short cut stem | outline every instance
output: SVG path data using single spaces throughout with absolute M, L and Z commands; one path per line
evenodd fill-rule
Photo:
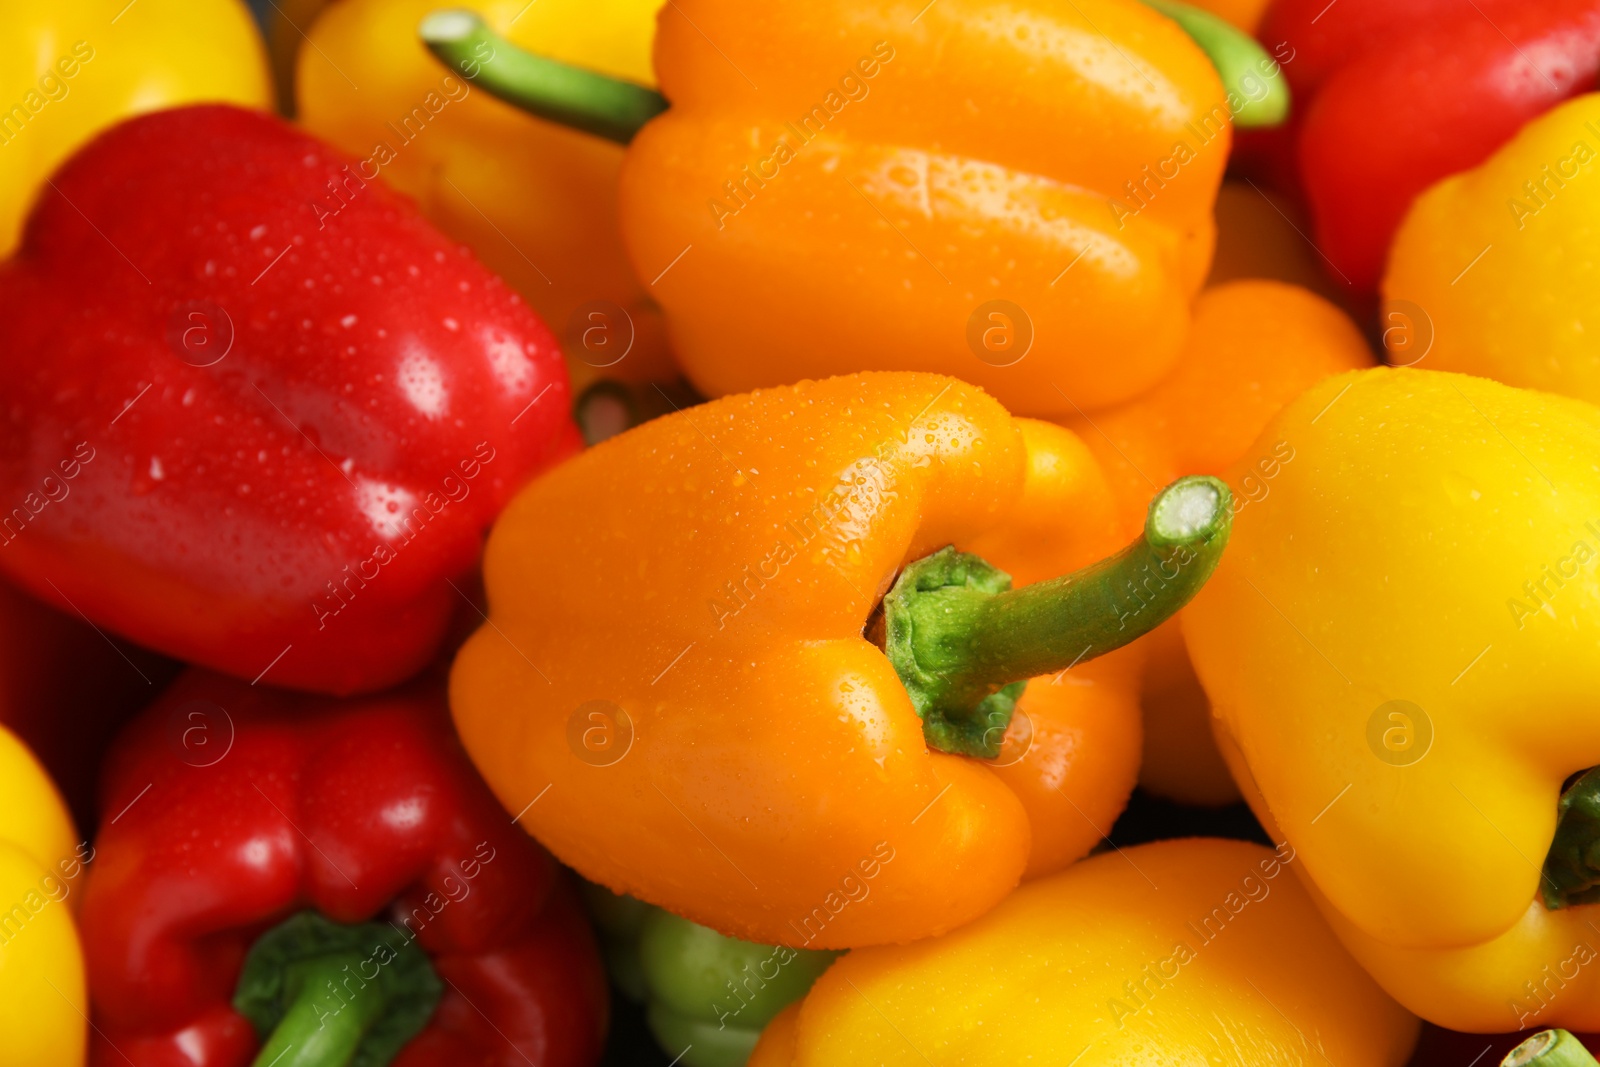
M 1562 1029 L 1552 1029 L 1539 1032 L 1518 1045 L 1501 1062 L 1501 1067 L 1595 1067 L 1597 1060 L 1570 1032 Z
M 492 95 L 541 118 L 623 144 L 628 144 L 642 126 L 669 106 L 663 96 L 648 87 L 527 52 L 490 28 L 476 12 L 457 9 L 434 11 L 421 21 L 418 32 L 424 44 L 446 65 Z

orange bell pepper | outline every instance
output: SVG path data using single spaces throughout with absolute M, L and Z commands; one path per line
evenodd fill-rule
M 1340 372 L 1374 366 L 1374 357 L 1356 327 L 1343 312 L 1308 291 L 1271 280 L 1234 281 L 1205 291 L 1196 303 L 1189 341 L 1174 373 L 1146 397 L 1109 411 L 1067 420 L 1106 469 L 1120 504 L 1126 534 L 1137 528 L 1152 489 L 1187 474 L 1221 474 L 1248 450 L 1268 421 L 1286 404 L 1321 379 Z M 1209 705 L 1192 669 L 1175 620 L 1150 637 L 1144 684 L 1145 746 L 1140 783 L 1155 793 L 1193 804 L 1220 804 L 1238 800 L 1240 796 L 1211 736 Z M 1292 462 L 1293 446 L 1285 442 L 1266 464 L 1233 484 L 1236 511 L 1269 495 L 1280 463 Z
M 1211 209 L 1232 140 L 1233 116 L 1258 102 L 1224 86 L 1206 53 L 1173 21 L 1137 0 L 961 0 L 912 9 L 829 0 L 751 6 L 736 0 L 684 0 L 667 5 L 658 20 L 654 59 L 661 96 L 546 65 L 454 11 L 423 24 L 423 36 L 446 63 L 476 71 L 478 88 L 630 145 L 621 175 L 619 219 L 634 269 L 663 309 L 679 365 L 702 394 L 717 396 L 809 377 L 876 369 L 945 372 L 980 385 L 1018 414 L 1047 416 L 1124 401 L 1161 380 L 1177 358 L 1213 246 Z
M 1125 652 L 1090 661 L 1155 626 L 1192 595 L 1221 554 L 1231 510 L 1227 487 L 1214 479 L 1185 479 L 1156 498 L 1142 539 L 1097 564 L 1116 545 L 1114 500 L 1087 447 L 1063 427 L 1013 418 L 980 390 L 938 375 L 862 374 L 730 397 L 655 420 L 596 446 L 527 487 L 496 524 L 484 560 L 490 619 L 463 647 L 453 669 L 451 703 L 464 745 L 502 801 L 538 839 L 587 878 L 745 940 L 824 949 L 921 938 L 973 919 L 1006 895 L 1022 876 L 1056 870 L 1086 853 L 1110 827 L 1132 788 L 1138 761 L 1137 654 Z M 990 564 L 1007 568 L 1019 588 L 1003 590 Z

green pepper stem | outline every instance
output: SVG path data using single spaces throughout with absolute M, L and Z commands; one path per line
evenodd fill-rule
M 1009 577 L 976 557 L 947 548 L 906 567 L 884 600 L 885 650 L 923 719 L 927 743 L 942 751 L 992 758 L 997 755 L 1016 700 L 1028 679 L 1062 671 L 1129 643 L 1167 620 L 1194 596 L 1215 569 L 1231 531 L 1231 495 L 1226 484 L 1212 477 L 1183 477 L 1155 496 L 1141 537 L 1119 553 L 1072 574 L 1012 590 Z
M 382 986 L 360 980 L 358 970 L 364 959 L 360 953 L 334 953 L 297 962 L 286 971 L 287 1011 L 262 1045 L 252 1067 L 343 1067 L 353 1059 L 371 1025 L 385 1013 L 390 1000 Z
M 1542 899 L 1547 909 L 1556 910 L 1569 906 L 1600 902 L 1600 842 L 1600 766 L 1584 772 L 1564 790 L 1558 804 L 1556 828 L 1543 865 L 1540 884 Z
M 1218 16 L 1178 0 L 1142 0 L 1145 4 L 1176 22 L 1209 57 L 1230 97 L 1236 94 L 1241 103 L 1233 115 L 1234 124 L 1241 128 L 1275 127 L 1284 122 L 1290 110 L 1290 93 L 1279 66 L 1254 39 Z
M 249 1020 L 264 1043 L 253 1067 L 342 1067 L 353 1062 L 368 1067 L 381 1067 L 391 1062 L 428 1021 L 442 993 L 442 984 L 421 947 L 396 927 L 386 923 L 342 924 L 305 910 L 262 934 L 248 952 L 233 998 L 234 1009 Z
M 1595 1067 L 1597 1061 L 1570 1032 L 1560 1029 L 1552 1029 L 1539 1032 L 1518 1045 L 1501 1062 L 1501 1067 Z
M 647 87 L 527 52 L 490 28 L 476 12 L 451 9 L 432 12 L 421 21 L 418 32 L 424 44 L 445 64 L 492 95 L 542 118 L 622 144 L 628 144 L 641 127 L 669 106 L 662 95 Z

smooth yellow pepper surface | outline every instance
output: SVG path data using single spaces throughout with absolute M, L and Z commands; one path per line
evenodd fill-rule
M 200 102 L 226 102 L 253 107 L 271 107 L 272 91 L 266 56 L 250 13 L 241 0 L 67 0 L 49 5 L 25 0 L 0 0 L 0 185 L 0 258 L 16 249 L 24 217 L 37 191 L 61 162 L 95 134 L 125 118 L 153 110 Z
M 575 65 L 652 86 L 651 53 L 658 0 L 371 0 L 342 0 L 319 15 L 302 47 L 296 76 L 299 119 L 308 130 L 359 157 L 355 176 L 362 182 L 378 177 L 412 196 L 432 222 L 463 242 L 521 293 L 560 337 L 579 388 L 601 368 L 607 377 L 640 380 L 674 377 L 659 312 L 629 267 L 617 221 L 617 190 L 623 147 L 528 115 L 474 87 L 472 78 L 442 65 L 422 45 L 417 28 L 426 15 L 441 8 L 471 9 L 514 44 Z
M 1405 1063 L 1417 1035 L 1417 1022 L 1383 993 L 1340 948 L 1293 875 L 1294 852 L 1235 841 L 1184 838 L 1097 855 L 1055 875 L 1025 885 L 982 919 L 939 938 L 906 945 L 855 950 L 834 963 L 805 998 L 770 1023 L 748 1067 L 834 1067 L 840 1063 L 914 1067 L 998 1067 L 1029 1063 L 1100 1067 L 1168 1067 L 1173 1064 L 1396 1065 Z
M 1590 93 L 1573 99 L 1535 119 L 1478 168 L 1444 179 L 1418 197 L 1396 236 L 1383 285 L 1385 308 L 1384 335 L 1392 363 L 1477 374 L 1517 386 L 1542 389 L 1600 403 L 1600 261 L 1593 252 L 1600 237 L 1600 94 Z
M 1565 779 L 1600 762 L 1600 721 L 1592 704 L 1600 681 L 1600 408 L 1458 374 L 1378 368 L 1329 378 L 1294 401 L 1270 424 L 1236 471 L 1282 440 L 1295 450 L 1270 483 L 1270 494 L 1237 513 L 1232 543 L 1212 582 L 1185 612 L 1183 630 L 1237 778 L 1269 832 L 1292 843 L 1303 862 L 1297 864 L 1344 943 L 1386 989 L 1415 1013 L 1452 1029 L 1492 1032 L 1536 1025 L 1600 1030 L 1600 966 L 1586 966 L 1600 947 L 1600 909 L 1589 903 L 1548 910 L 1540 897 Z
M 85 1061 L 88 1001 L 85 976 L 70 894 L 86 856 L 58 791 L 31 752 L 8 730 L 0 726 L 0 1062 L 10 1067 L 76 1067 Z

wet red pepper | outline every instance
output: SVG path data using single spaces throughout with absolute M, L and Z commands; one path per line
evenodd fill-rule
M 253 942 L 259 959 L 263 932 L 283 922 L 334 931 L 369 922 L 388 939 L 388 956 L 427 957 L 438 1007 L 406 1022 L 423 1026 L 392 1061 L 399 1067 L 470 1064 L 498 1067 L 578 1067 L 598 1059 L 605 1031 L 607 994 L 598 952 L 568 875 L 498 806 L 451 734 L 442 687 L 427 681 L 384 696 L 346 700 L 282 693 L 198 670 L 185 674 L 120 736 L 105 767 L 101 829 L 83 896 L 81 923 L 96 1029 L 90 1064 L 147 1067 L 243 1067 L 265 1039 L 232 1004 L 237 990 L 264 976 L 240 977 Z M 400 964 L 356 935 L 357 957 L 331 949 L 300 993 L 317 1031 L 358 1020 L 375 1032 L 364 1013 L 383 996 L 382 984 Z
M 1288 128 L 1243 134 L 1241 153 L 1268 157 L 1277 176 L 1297 183 L 1312 212 L 1315 242 L 1334 267 L 1334 275 L 1359 295 L 1376 290 L 1392 236 L 1414 197 L 1441 178 L 1477 165 L 1529 120 L 1570 96 L 1593 89 L 1600 66 L 1600 2 L 1590 0 L 1276 0 L 1256 34 L 1285 70 L 1292 91 L 1296 118 Z
M 17 256 L 0 269 L 0 545 L 0 569 L 44 600 L 183 660 L 289 687 L 340 693 L 377 689 L 414 674 L 434 653 L 461 598 L 449 583 L 474 565 L 486 526 L 523 481 L 577 445 L 557 341 L 513 291 L 354 161 L 272 117 L 227 106 L 163 110 L 117 126 L 76 154 L 42 191 Z

